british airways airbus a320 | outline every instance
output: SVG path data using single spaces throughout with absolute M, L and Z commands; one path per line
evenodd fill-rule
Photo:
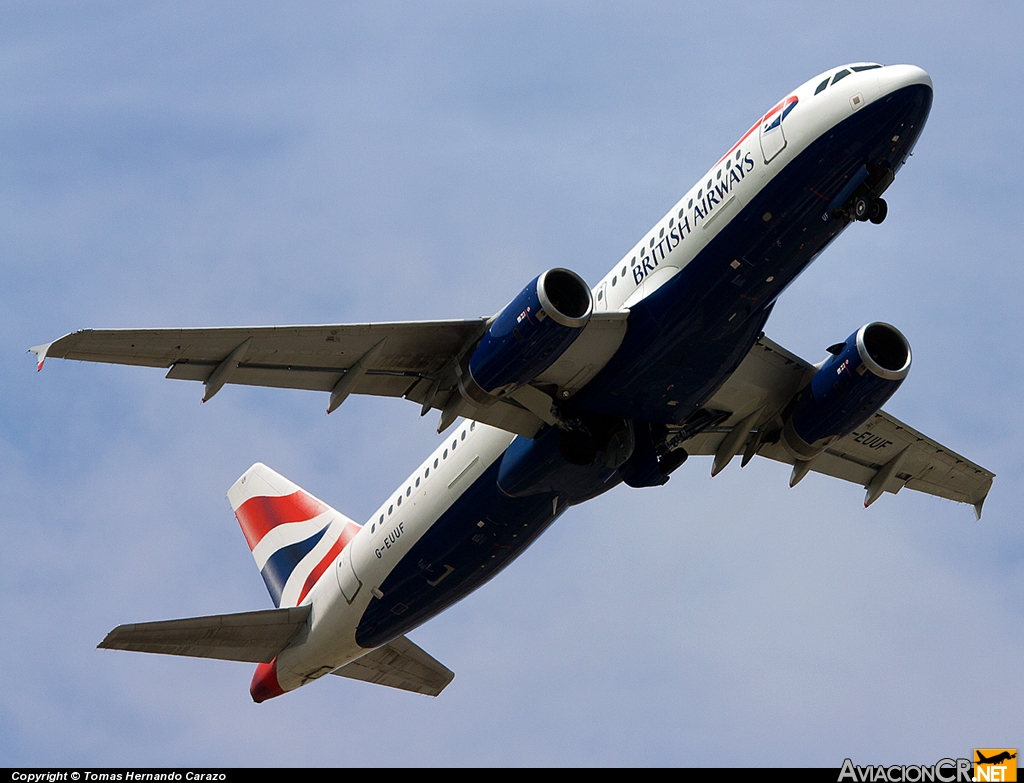
M 713 456 L 712 476 L 740 454 L 744 465 L 756 454 L 792 465 L 791 485 L 813 470 L 865 486 L 865 504 L 906 487 L 972 505 L 979 516 L 994 475 L 879 410 L 911 370 L 911 348 L 897 327 L 870 322 L 829 347 L 825 360 L 814 366 L 767 339 L 762 331 L 780 293 L 845 229 L 855 222 L 882 223 L 888 211 L 883 195 L 906 160 L 926 123 L 933 97 L 931 78 L 916 66 L 857 63 L 822 73 L 783 98 L 756 122 L 592 289 L 570 269 L 552 268 L 531 281 L 494 317 L 466 320 L 283 327 L 79 331 L 32 349 L 40 367 L 46 357 L 169 368 L 167 377 L 204 382 L 207 401 L 227 383 L 317 390 L 329 393 L 328 413 L 353 393 L 401 397 L 440 412 L 439 432 L 451 432 L 362 526 L 262 464 L 252 466 L 228 491 L 229 500 L 277 609 L 119 626 L 99 646 L 257 663 L 250 694 L 259 703 L 332 673 L 436 696 L 452 680 L 452 673 L 404 635 L 495 576 L 565 511 L 622 483 L 635 488 L 659 486 L 692 455 Z

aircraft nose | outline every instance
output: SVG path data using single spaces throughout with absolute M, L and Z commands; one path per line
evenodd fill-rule
M 884 66 L 878 73 L 879 85 L 883 94 L 888 94 L 909 86 L 920 85 L 933 89 L 933 83 L 927 72 L 917 66 L 909 65 Z

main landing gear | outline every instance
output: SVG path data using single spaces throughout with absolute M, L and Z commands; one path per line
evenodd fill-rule
M 857 197 L 853 200 L 852 207 L 852 214 L 855 219 L 862 222 L 869 221 L 874 224 L 881 224 L 885 219 L 887 215 L 887 204 L 885 200 L 881 198 L 876 198 L 866 195 Z

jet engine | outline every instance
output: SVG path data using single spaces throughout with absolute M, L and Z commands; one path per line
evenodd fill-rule
M 568 269 L 556 268 L 544 272 L 532 281 L 507 305 L 498 313 L 464 365 L 460 381 L 460 390 L 465 397 L 481 405 L 487 405 L 529 383 L 556 361 L 581 333 L 589 321 L 593 310 L 593 300 L 590 290 L 580 276 Z
M 863 326 L 845 341 L 829 348 L 830 357 L 821 365 L 808 385 L 794 399 L 782 430 L 782 442 L 791 455 L 800 461 L 808 461 L 834 442 L 846 436 L 874 415 L 895 392 L 909 372 L 912 358 L 910 346 L 904 335 L 891 325 L 877 322 Z

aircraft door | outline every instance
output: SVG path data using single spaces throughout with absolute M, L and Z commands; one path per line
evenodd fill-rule
M 343 548 L 337 560 L 336 573 L 340 589 L 346 601 L 351 604 L 362 585 L 361 581 L 356 574 L 352 560 L 352 541 Z
M 764 160 L 766 164 L 776 157 L 786 146 L 786 140 L 783 129 L 783 123 L 785 100 L 776 106 L 761 120 L 759 138 Z

